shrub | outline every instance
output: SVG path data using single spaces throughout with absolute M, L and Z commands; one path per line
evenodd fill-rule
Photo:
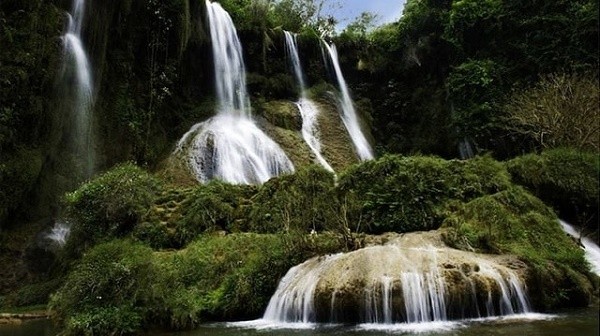
M 545 151 L 540 154 L 529 154 L 514 159 L 506 163 L 507 168 L 515 182 L 524 186 L 545 202 L 554 206 L 563 218 L 579 222 L 587 222 L 594 227 L 596 226 L 599 200 L 599 188 L 600 164 L 598 155 L 571 149 L 564 148 Z
M 481 157 L 467 161 L 448 161 L 433 157 L 404 157 L 389 155 L 375 161 L 370 161 L 354 167 L 341 175 L 336 189 L 340 200 L 350 200 L 350 207 L 356 210 L 349 214 L 349 222 L 364 221 L 367 233 L 380 233 L 388 231 L 404 232 L 435 229 L 441 224 L 445 214 L 444 210 L 450 200 L 467 201 L 479 196 L 490 194 L 506 189 L 510 184 L 508 174 L 501 164 L 488 157 Z
M 562 146 L 566 146 L 596 151 L 600 150 L 600 131 L 598 127 L 600 120 L 600 92 L 598 88 L 599 84 L 597 78 L 576 75 L 557 74 L 544 77 L 535 87 L 515 94 L 506 107 L 513 132 L 527 136 L 544 148 L 554 148 Z
M 219 181 L 211 181 L 209 184 L 198 186 L 191 195 L 186 198 L 181 204 L 180 217 L 176 224 L 176 239 L 181 246 L 186 244 L 194 239 L 205 231 L 218 230 L 235 231 L 244 226 L 238 222 L 246 220 L 249 199 L 255 192 L 255 186 L 234 185 Z
M 128 234 L 140 220 L 153 202 L 161 187 L 160 182 L 140 168 L 130 163 L 120 165 L 89 182 L 84 184 L 77 190 L 66 195 L 67 214 L 72 218 L 74 223 L 70 237 L 67 243 L 67 250 L 78 252 L 100 240 L 112 237 L 119 237 Z
M 252 231 L 265 233 L 286 232 L 293 230 L 299 230 L 304 232 L 314 230 L 322 230 L 326 222 L 331 220 L 330 215 L 330 208 L 332 204 L 331 191 L 334 185 L 334 175 L 320 166 L 313 165 L 302 169 L 293 174 L 271 179 L 260 187 L 257 194 L 252 199 L 253 204 L 250 215 Z
M 157 277 L 156 269 L 153 263 L 152 250 L 142 245 L 123 240 L 118 240 L 98 245 L 88 252 L 68 276 L 65 283 L 57 293 L 52 296 L 50 306 L 56 313 L 56 317 L 65 323 L 65 331 L 67 335 L 109 335 L 130 333 L 140 328 L 143 319 L 153 296 L 152 283 Z
M 313 249 L 294 249 L 300 245 L 289 241 L 297 238 L 283 235 L 263 235 L 248 233 L 226 235 L 206 235 L 188 245 L 186 249 L 170 254 L 159 254 L 158 259 L 161 277 L 156 286 L 156 292 L 161 294 L 160 303 L 156 305 L 153 314 L 159 317 L 161 323 L 176 329 L 190 328 L 203 321 L 210 320 L 232 319 L 239 320 L 259 317 L 263 312 L 281 277 L 294 265 L 317 254 L 337 252 L 342 248 L 333 237 L 322 235 L 313 239 Z

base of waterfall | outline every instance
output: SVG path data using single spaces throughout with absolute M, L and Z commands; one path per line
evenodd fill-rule
M 424 333 L 441 333 L 480 324 L 498 324 L 519 322 L 540 321 L 547 321 L 562 318 L 558 315 L 535 313 L 523 313 L 510 315 L 468 319 L 453 321 L 422 322 L 418 323 L 395 323 L 391 324 L 377 323 L 367 323 L 350 326 L 346 324 L 306 323 L 288 323 L 261 319 L 249 321 L 234 322 L 226 323 L 225 327 L 232 328 L 251 329 L 260 331 L 277 330 L 320 330 L 343 329 L 348 331 L 361 332 L 374 332 L 397 333 L 401 334 L 406 333 L 411 333 L 415 334 Z
M 294 167 L 283 150 L 260 129 L 256 125 L 252 119 L 232 114 L 220 114 L 204 122 L 194 125 L 182 138 L 177 145 L 176 154 L 182 154 L 186 157 L 190 169 L 199 181 L 203 183 L 213 179 L 217 179 L 236 184 L 259 184 L 284 173 L 290 173 L 294 171 Z
M 445 245 L 439 231 L 402 234 L 388 234 L 384 239 L 388 241 L 383 245 L 370 246 L 348 253 L 340 253 L 311 259 L 290 269 L 282 279 L 266 310 L 260 325 L 273 327 L 282 324 L 288 327 L 310 328 L 313 323 L 344 323 L 359 324 L 367 327 L 390 326 L 404 327 L 415 324 L 421 327 L 425 324 L 447 327 L 456 321 L 504 316 L 517 316 L 531 312 L 524 279 L 527 273 L 527 265 L 512 256 L 480 254 L 453 249 Z

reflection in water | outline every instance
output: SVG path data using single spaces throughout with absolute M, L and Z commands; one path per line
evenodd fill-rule
M 19 325 L 4 325 L 0 324 L 0 336 L 54 336 L 58 334 L 58 330 L 54 327 L 51 321 L 47 319 L 42 319 L 40 320 L 35 320 L 23 323 Z
M 466 323 L 461 323 L 453 328 L 435 330 L 419 328 L 413 330 L 398 328 L 394 330 L 366 330 L 362 327 L 338 325 L 299 330 L 279 329 L 264 329 L 260 330 L 235 327 L 229 327 L 225 324 L 218 324 L 208 325 L 194 331 L 171 333 L 152 333 L 147 335 L 156 336 L 253 336 L 258 335 L 281 336 L 294 335 L 292 336 L 351 335 L 382 336 L 391 334 L 395 335 L 470 336 L 513 336 L 517 335 L 538 336 L 598 336 L 600 331 L 598 324 L 598 307 L 584 310 L 571 311 L 553 316 L 536 314 L 530 319 L 505 318 L 476 320 Z M 56 336 L 57 332 L 49 320 L 27 322 L 19 326 L 12 326 L 0 325 L 0 336 Z

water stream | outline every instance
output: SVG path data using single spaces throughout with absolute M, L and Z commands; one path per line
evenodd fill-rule
M 216 116 L 204 122 L 194 125 L 178 142 L 175 153 L 186 153 L 189 165 L 199 181 L 204 182 L 213 179 L 217 179 L 236 184 L 259 184 L 275 176 L 295 170 L 292 163 L 282 149 L 259 128 L 252 118 L 249 98 L 246 89 L 246 73 L 241 44 L 231 17 L 219 4 L 206 0 L 206 5 L 210 27 L 215 75 L 215 84 L 218 103 Z
M 566 233 L 578 240 L 580 240 L 582 247 L 585 251 L 585 258 L 589 263 L 593 272 L 600 276 L 600 248 L 595 241 L 587 237 L 582 237 L 580 232 L 573 226 L 564 221 L 561 220 L 560 223 Z
M 372 149 L 361 128 L 359 120 L 344 77 L 340 65 L 337 50 L 335 44 L 329 44 L 323 41 L 323 45 L 325 46 L 335 73 L 340 90 L 341 95 L 340 100 L 340 104 L 342 112 L 342 120 L 350 136 L 360 160 L 370 160 L 374 158 Z
M 296 105 L 302 117 L 302 134 L 305 141 L 315 156 L 317 162 L 330 172 L 335 172 L 331 166 L 323 156 L 321 152 L 321 144 L 318 127 L 318 120 L 319 110 L 312 100 L 307 98 L 306 91 L 306 85 L 304 79 L 302 68 L 299 56 L 297 42 L 297 36 L 290 32 L 284 30 L 286 45 L 286 49 L 296 78 L 300 87 L 301 92 L 301 96 Z
M 74 0 L 72 6 L 72 13 L 68 13 L 68 22 L 67 31 L 62 37 L 64 48 L 64 61 L 61 73 L 62 81 L 65 83 L 67 91 L 72 93 L 73 105 L 72 107 L 74 123 L 70 140 L 74 150 L 74 154 L 80 162 L 81 168 L 79 168 L 84 177 L 90 177 L 94 169 L 94 157 L 92 121 L 93 101 L 93 87 L 91 67 L 83 44 L 81 35 L 85 13 L 85 0 Z

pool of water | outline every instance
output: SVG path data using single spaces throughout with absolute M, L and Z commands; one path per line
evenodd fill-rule
M 535 336 L 596 336 L 600 334 L 598 315 L 598 307 L 589 309 L 564 312 L 553 315 L 531 314 L 508 318 L 486 319 L 444 323 L 424 324 L 416 324 L 412 325 L 402 324 L 384 326 L 380 325 L 361 325 L 357 326 L 337 325 L 322 325 L 300 324 L 294 326 L 271 324 L 261 321 L 254 321 L 238 323 L 222 323 L 205 325 L 194 331 L 181 332 L 151 333 L 152 336 L 254 336 L 261 335 L 278 336 L 289 335 L 302 336 L 341 335 L 355 335 L 378 336 L 386 335 L 453 336 L 514 336 L 518 335 Z M 31 321 L 17 326 L 0 325 L 0 336 L 55 336 L 58 332 L 49 320 Z

